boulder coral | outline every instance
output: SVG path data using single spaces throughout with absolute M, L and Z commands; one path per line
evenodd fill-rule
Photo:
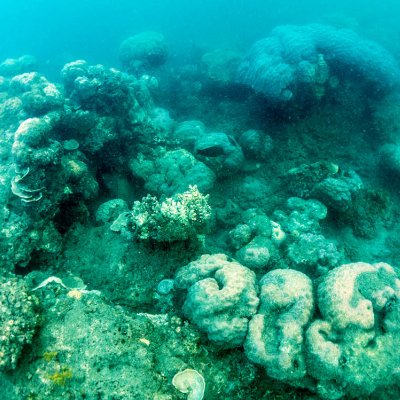
M 251 87 L 257 92 L 261 93 L 273 104 L 282 104 L 290 101 L 300 103 L 309 98 L 319 100 L 329 89 L 335 89 L 341 80 L 348 79 L 364 83 L 369 95 L 377 97 L 387 94 L 400 82 L 400 70 L 394 58 L 383 48 L 377 43 L 360 38 L 356 33 L 346 29 L 337 29 L 324 25 L 313 24 L 301 26 L 286 25 L 276 27 L 269 36 L 255 43 L 244 58 L 239 68 L 238 80 L 242 83 Z
M 343 398 L 375 397 L 382 388 L 398 387 L 400 380 L 398 369 L 400 357 L 395 350 L 400 344 L 400 319 L 399 314 L 400 280 L 394 269 L 386 263 L 369 264 L 361 262 L 342 265 L 328 272 L 319 282 L 315 293 L 311 279 L 303 273 L 292 269 L 275 269 L 263 276 L 259 282 L 259 294 L 254 273 L 223 254 L 205 255 L 178 270 L 175 276 L 175 289 L 185 289 L 183 308 L 184 315 L 202 331 L 207 334 L 210 341 L 224 348 L 243 347 L 248 360 L 265 368 L 267 375 L 296 387 L 306 388 L 316 393 L 324 400 L 337 400 Z
M 269 135 L 264 132 L 260 130 L 251 129 L 244 132 L 239 136 L 238 141 L 239 144 L 242 148 L 244 154 L 247 158 L 261 161 L 265 162 L 271 157 L 271 153 L 273 149 L 273 140 Z
M 400 282 L 393 268 L 386 263 L 370 264 L 360 262 L 341 266 L 329 272 L 318 286 L 316 299 L 314 295 L 311 280 L 301 272 L 290 270 L 275 270 L 266 274 L 260 281 L 260 307 L 249 323 L 249 328 L 244 345 L 247 357 L 255 363 L 263 366 L 269 376 L 286 382 L 294 386 L 307 388 L 317 393 L 322 399 L 333 400 L 345 397 L 356 398 L 374 396 L 384 387 L 396 386 L 400 383 L 397 368 L 400 358 L 394 349 L 400 344 L 399 309 Z M 314 300 L 320 313 L 313 321 L 314 307 Z
M 148 31 L 137 34 L 124 40 L 121 44 L 120 49 L 120 60 L 122 65 L 125 70 L 131 73 L 143 73 L 147 71 L 160 66 L 165 63 L 168 53 L 166 42 L 164 37 L 161 33 Z
M 190 185 L 196 184 L 201 192 L 209 192 L 213 186 L 216 178 L 214 172 L 203 163 L 199 161 L 190 153 L 183 149 L 174 150 L 165 152 L 161 149 L 156 150 L 154 156 L 146 157 L 141 153 L 136 158 L 131 161 L 130 166 L 132 172 L 134 176 L 141 178 L 145 181 L 145 189 L 152 193 L 170 196 L 187 190 Z
M 216 173 L 217 176 L 229 176 L 239 171 L 244 161 L 244 156 L 240 146 L 233 137 L 221 132 L 211 132 L 198 137 L 194 144 L 194 155 L 203 162 Z

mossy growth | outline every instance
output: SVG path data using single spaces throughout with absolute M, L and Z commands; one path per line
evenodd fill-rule
M 48 351 L 43 353 L 43 359 L 48 363 L 52 361 L 57 357 L 58 353 L 57 351 Z
M 73 376 L 73 372 L 71 368 L 67 366 L 63 365 L 61 366 L 60 366 L 59 370 L 55 371 L 52 373 L 47 375 L 46 378 L 50 380 L 55 386 L 64 386 L 71 380 Z

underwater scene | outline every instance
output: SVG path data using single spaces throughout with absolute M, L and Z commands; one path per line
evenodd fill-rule
M 400 2 L 391 0 L 301 0 L 190 0 L 69 0 L 0 0 L 0 371 L 0 400 L 393 400 L 400 399 L 400 65 Z

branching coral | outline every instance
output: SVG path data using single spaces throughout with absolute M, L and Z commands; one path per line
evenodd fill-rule
M 150 239 L 160 242 L 169 242 L 186 240 L 195 238 L 197 234 L 201 233 L 204 229 L 211 215 L 211 209 L 208 203 L 208 195 L 204 196 L 198 191 L 197 186 L 189 186 L 189 190 L 160 202 L 155 197 L 149 196 L 143 198 L 141 202 L 135 201 L 132 212 L 132 219 L 136 235 L 140 239 L 146 240 Z

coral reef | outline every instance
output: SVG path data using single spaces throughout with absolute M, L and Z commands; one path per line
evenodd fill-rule
M 398 65 L 384 49 L 348 30 L 318 25 L 276 27 L 269 37 L 256 43 L 243 60 L 236 51 L 193 46 L 183 57 L 171 49 L 169 60 L 164 35 L 147 31 L 124 40 L 119 51 L 123 70 L 82 60 L 69 62 L 62 68 L 60 82 L 45 77 L 31 55 L 0 62 L 0 394 L 8 400 L 33 399 L 207 399 L 318 398 L 323 400 L 400 398 L 399 248 L 400 216 L 398 184 L 400 180 Z
M 29 72 L 36 71 L 38 67 L 36 59 L 32 56 L 28 55 L 24 55 L 16 59 L 12 58 L 7 59 L 0 63 L 0 76 L 9 77 L 13 77 L 25 73 Z

